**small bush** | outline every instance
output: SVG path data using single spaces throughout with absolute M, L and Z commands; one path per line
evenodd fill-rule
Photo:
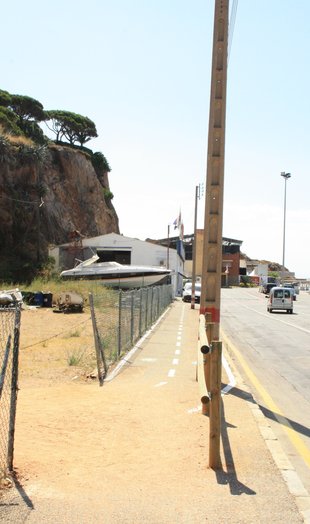
M 92 164 L 95 170 L 99 171 L 100 172 L 108 172 L 112 171 L 104 155 L 100 152 L 96 152 L 92 154 L 91 160 Z
M 81 362 L 83 358 L 85 352 L 81 351 L 77 353 L 73 352 L 68 354 L 67 357 L 67 362 L 69 366 L 78 366 Z
M 114 197 L 113 193 L 108 189 L 107 188 L 103 188 L 103 192 L 105 200 L 112 200 Z

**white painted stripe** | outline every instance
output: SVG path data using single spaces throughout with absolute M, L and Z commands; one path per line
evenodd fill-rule
M 172 362 L 172 365 L 178 365 L 179 363 L 179 359 L 175 358 L 174 358 Z
M 187 411 L 189 414 L 196 413 L 201 411 L 201 406 L 201 405 L 194 408 L 192 408 Z
M 229 392 L 236 384 L 236 380 L 226 359 L 222 353 L 222 363 L 228 377 L 229 383 L 221 390 L 221 394 L 223 395 Z
M 165 311 L 153 325 L 141 338 L 137 343 L 126 355 L 118 364 L 114 369 L 107 377 L 104 382 L 107 382 L 113 380 L 121 370 L 124 365 L 129 363 L 130 359 L 140 347 L 141 345 L 144 341 L 152 332 L 159 323 L 170 310 L 168 307 Z
M 153 387 L 160 387 L 167 384 L 169 382 L 163 381 L 158 383 Z
M 181 342 L 177 342 L 176 345 L 178 347 L 182 346 L 181 345 Z
M 181 353 L 181 350 L 177 349 L 176 351 L 175 349 L 175 354 L 178 355 L 182 354 Z
M 176 372 L 176 370 L 174 369 L 170 369 L 168 373 L 168 377 L 174 377 Z
M 181 340 L 182 337 L 181 336 L 177 336 L 177 340 Z

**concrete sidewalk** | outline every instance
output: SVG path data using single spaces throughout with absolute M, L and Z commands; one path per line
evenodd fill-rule
M 29 478 L 10 490 L 0 501 L 0 521 L 7 522 L 88 524 L 93 523 L 163 524 L 230 523 L 298 523 L 307 521 L 306 507 L 290 493 L 287 482 L 279 469 L 279 465 L 285 466 L 285 458 L 277 446 L 268 424 L 233 366 L 226 351 L 224 353 L 236 382 L 235 386 L 223 396 L 221 452 L 222 468 L 216 471 L 208 469 L 209 419 L 201 414 L 195 362 L 197 357 L 198 309 L 192 311 L 189 304 L 176 300 L 168 311 L 148 336 L 129 356 L 117 376 L 102 388 L 75 384 L 63 389 L 64 401 L 62 407 L 55 401 L 50 410 L 67 418 L 70 444 L 70 461 L 56 453 L 57 440 L 50 442 L 50 458 L 48 463 L 40 464 L 37 454 L 36 429 L 26 423 L 31 416 L 31 399 L 33 391 L 21 391 L 18 408 L 24 412 L 19 422 L 18 431 L 29 431 L 29 442 L 26 459 L 17 442 L 16 467 L 23 469 L 28 462 L 36 461 L 37 478 Z M 75 406 L 82 422 L 91 415 L 84 410 L 80 395 L 91 397 L 94 413 L 102 413 L 101 417 L 88 427 L 80 426 L 84 444 L 74 447 L 74 435 L 77 430 Z M 223 370 L 223 383 L 228 384 L 232 376 Z M 94 461 L 87 456 L 90 446 Z M 48 395 L 53 403 L 53 387 Z M 65 404 L 70 395 L 70 410 Z M 268 448 L 266 439 L 274 443 Z M 81 468 L 76 472 L 77 462 Z

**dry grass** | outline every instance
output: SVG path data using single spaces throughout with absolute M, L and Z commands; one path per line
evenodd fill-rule
M 21 324 L 20 357 L 20 377 L 23 383 L 34 385 L 36 380 L 42 381 L 46 380 L 52 384 L 70 381 L 77 377 L 83 380 L 96 368 L 96 362 L 92 324 L 88 312 L 76 314 L 55 314 L 49 307 L 22 311 Z
M 0 134 L 4 136 L 10 143 L 17 146 L 22 145 L 34 146 L 34 142 L 29 138 L 24 136 L 18 136 L 12 135 L 4 131 L 3 127 L 0 124 Z

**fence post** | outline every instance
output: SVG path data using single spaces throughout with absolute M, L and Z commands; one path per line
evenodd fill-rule
M 91 315 L 93 329 L 95 344 L 96 355 L 98 375 L 99 385 L 102 386 L 104 377 L 107 371 L 107 368 L 103 349 L 101 343 L 96 320 L 95 315 L 94 307 L 93 294 L 89 292 L 89 300 Z M 102 361 L 104 373 L 103 373 L 102 369 L 101 362 Z
M 208 353 L 204 355 L 204 374 L 206 385 L 206 387 L 209 394 L 210 392 L 210 352 L 208 352 Z M 209 347 L 211 345 L 212 337 L 213 326 L 211 322 L 211 313 L 206 313 L 205 316 L 205 327 L 206 335 Z M 210 411 L 210 402 L 208 402 L 204 407 L 203 414 L 208 415 L 209 415 Z
M 152 285 L 151 290 L 151 322 L 150 324 L 151 326 L 154 320 L 154 303 L 153 305 L 154 297 L 154 289 Z
M 135 292 L 133 289 L 131 292 L 131 344 L 133 344 L 134 338 L 134 296 Z
M 207 387 L 206 378 L 206 361 L 210 350 L 209 345 L 206 334 L 205 318 L 202 314 L 199 317 L 199 329 L 198 352 L 197 379 L 199 384 L 200 396 L 202 404 L 202 415 L 209 415 L 209 391 Z
M 148 314 L 149 298 L 149 290 L 146 286 L 145 291 L 146 289 L 146 303 L 145 320 L 145 332 L 148 328 Z
M 139 317 L 139 335 L 140 339 L 142 335 L 142 301 L 143 297 L 142 292 L 142 288 L 140 288 L 140 300 Z
M 11 390 L 10 413 L 9 421 L 8 444 L 8 467 L 9 471 L 13 471 L 14 440 L 15 436 L 15 428 L 16 412 L 17 402 L 18 380 L 18 372 L 19 350 L 20 326 L 21 311 L 19 306 L 17 306 L 15 312 L 14 338 L 13 343 L 12 375 L 11 382 Z
M 221 425 L 221 368 L 222 346 L 222 342 L 218 341 L 212 341 L 211 347 L 210 364 L 210 393 L 211 397 L 210 406 L 210 424 L 209 447 L 209 467 L 215 469 L 221 468 L 220 447 Z
M 119 290 L 119 314 L 118 333 L 118 357 L 120 357 L 121 351 L 121 342 L 122 344 L 121 337 L 121 328 L 122 310 L 121 312 L 122 306 L 122 292 L 123 291 Z

